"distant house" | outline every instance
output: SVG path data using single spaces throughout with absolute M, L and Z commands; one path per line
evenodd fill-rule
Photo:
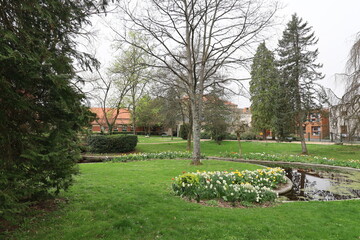
M 307 116 L 306 121 L 304 121 L 303 127 L 305 140 L 316 140 L 329 139 L 329 110 L 327 109 L 322 109 L 324 110 L 310 112 Z
M 309 113 L 306 118 L 303 125 L 304 134 L 305 140 L 312 141 L 319 141 L 323 139 L 329 139 L 330 134 L 329 133 L 329 127 L 330 129 L 329 120 L 329 110 L 324 109 L 320 111 L 318 110 Z M 239 109 L 241 116 L 241 120 L 247 123 L 251 127 L 251 122 L 252 116 L 250 108 Z M 272 137 L 272 133 L 269 129 L 266 132 L 266 138 Z M 257 136 L 262 136 L 262 132 Z
M 95 132 L 107 132 L 108 130 L 108 125 L 106 121 L 106 116 L 105 118 L 106 115 L 109 121 L 113 121 L 116 115 L 116 109 L 112 108 L 90 108 L 90 111 L 96 114 L 96 118 L 92 123 L 91 121 L 92 131 Z M 131 123 L 131 114 L 128 109 L 122 108 L 121 108 L 117 117 L 115 121 L 113 131 L 124 132 L 129 132 L 133 131 L 133 129 Z M 137 127 L 136 131 L 143 131 L 143 127 Z

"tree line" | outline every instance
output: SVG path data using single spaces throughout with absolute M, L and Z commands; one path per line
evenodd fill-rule
M 263 132 L 265 138 L 267 130 L 271 130 L 279 140 L 283 140 L 291 134 L 295 132 L 299 135 L 301 142 L 302 150 L 302 154 L 308 154 L 305 140 L 303 127 L 307 117 L 310 112 L 322 111 L 322 104 L 326 102 L 326 97 L 323 93 L 323 89 L 316 81 L 325 77 L 319 70 L 323 65 L 316 62 L 319 53 L 318 49 L 314 47 L 318 41 L 311 27 L 298 16 L 294 14 L 288 23 L 279 42 L 276 50 L 277 56 L 265 46 L 265 41 L 258 46 L 251 68 L 251 79 L 250 83 L 252 120 L 253 127 Z

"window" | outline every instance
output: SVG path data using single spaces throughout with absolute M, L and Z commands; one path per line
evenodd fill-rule
M 309 117 L 309 121 L 312 122 L 319 122 L 320 121 L 320 117 L 321 117 L 320 113 L 310 113 Z
M 347 126 L 345 125 L 341 126 L 340 127 L 341 134 L 347 134 Z
M 313 126 L 311 129 L 312 133 L 312 136 L 320 136 L 321 131 L 321 127 L 317 126 Z
M 303 126 L 303 133 L 306 134 L 306 126 Z
M 122 130 L 123 132 L 127 131 L 127 125 L 122 125 Z

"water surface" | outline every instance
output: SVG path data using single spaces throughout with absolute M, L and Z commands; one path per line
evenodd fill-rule
M 284 195 L 280 196 L 282 200 L 301 201 L 327 201 L 360 198 L 360 171 L 330 169 L 324 168 L 304 167 L 284 165 L 274 164 L 269 164 L 270 167 L 280 167 L 285 169 L 288 178 L 291 179 L 294 184 L 292 190 Z

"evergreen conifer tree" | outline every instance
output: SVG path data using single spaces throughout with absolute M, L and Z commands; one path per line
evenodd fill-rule
M 88 17 L 104 4 L 96 6 L 95 1 L 87 0 L 80 1 L 36 0 L 26 1 L 0 1 L 0 141 L 0 218 L 5 217 L 12 213 L 20 210 L 20 203 L 39 198 L 53 192 L 57 193 L 71 184 L 73 174 L 77 172 L 75 164 L 79 157 L 78 133 L 84 126 L 88 125 L 91 114 L 82 103 L 84 98 L 74 83 L 78 80 L 74 67 L 75 63 L 89 68 L 95 60 L 75 49 L 76 44 L 74 37 L 89 22 Z
M 275 130 L 274 123 L 275 108 L 274 101 L 276 97 L 276 86 L 278 79 L 278 72 L 276 66 L 274 55 L 271 51 L 266 48 L 265 41 L 258 46 L 251 68 L 251 77 L 250 86 L 251 102 L 252 122 L 252 126 L 257 130 L 262 131 L 264 139 L 266 138 L 266 130 Z
M 317 99 L 317 85 L 315 81 L 323 78 L 322 73 L 318 71 L 322 66 L 322 64 L 315 63 L 319 53 L 318 49 L 312 50 L 312 47 L 317 44 L 318 40 L 315 35 L 310 26 L 295 14 L 287 25 L 282 38 L 278 43 L 279 65 L 282 77 L 282 81 L 280 86 L 284 88 L 282 92 L 286 93 L 285 100 L 292 105 L 286 109 L 291 111 L 287 113 L 283 112 L 280 114 L 285 114 L 296 120 L 295 124 L 302 143 L 302 153 L 307 154 L 308 153 L 305 141 L 303 128 L 304 120 L 309 111 L 320 108 Z

